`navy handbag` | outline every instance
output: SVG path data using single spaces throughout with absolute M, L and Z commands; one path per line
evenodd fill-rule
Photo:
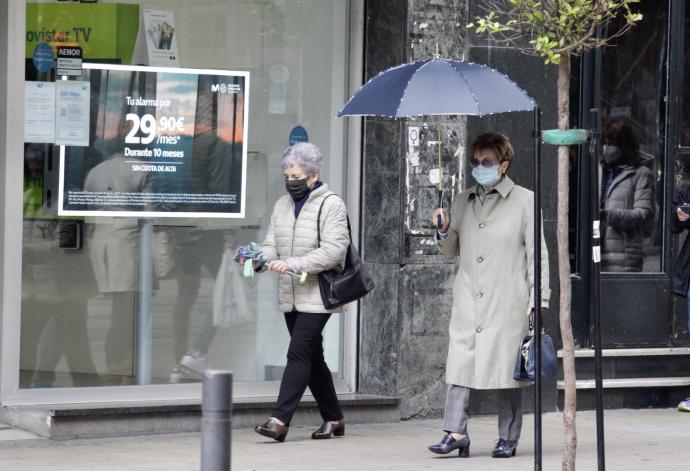
M 513 379 L 517 381 L 533 381 L 535 378 L 535 349 L 533 321 L 533 317 L 531 314 L 529 328 L 530 332 L 522 341 L 517 357 L 513 375 Z M 556 377 L 558 370 L 557 359 L 552 338 L 542 332 L 541 339 L 541 375 L 545 378 L 551 378 Z
M 320 294 L 325 308 L 329 310 L 337 308 L 345 304 L 355 301 L 370 292 L 376 286 L 368 274 L 354 245 L 350 242 L 346 255 L 344 270 L 330 270 L 319 273 Z M 320 224 L 321 214 L 325 200 L 332 195 L 328 195 L 324 199 L 318 212 L 317 223 L 318 245 L 320 246 L 321 237 Z M 351 240 L 351 228 L 348 216 L 348 230 Z

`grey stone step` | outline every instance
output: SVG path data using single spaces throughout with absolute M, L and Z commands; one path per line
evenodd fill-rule
M 659 378 L 667 378 L 690 377 L 690 348 L 630 348 L 628 349 L 607 349 L 602 351 L 602 374 L 604 379 L 631 379 L 648 377 Z M 595 364 L 592 349 L 576 351 L 576 371 L 578 380 L 592 380 L 595 375 Z M 558 379 L 563 379 L 561 369 Z
M 679 402 L 690 395 L 690 377 L 680 377 L 630 378 L 604 379 L 603 403 L 604 409 L 630 409 L 653 408 L 675 408 Z M 578 380 L 576 384 L 577 390 L 577 410 L 592 410 L 596 408 L 597 400 L 594 384 L 594 380 Z M 565 395 L 563 382 L 559 381 L 557 385 L 558 389 L 558 408 L 563 411 Z
M 690 355 L 690 347 L 678 347 L 674 348 L 632 348 L 610 349 L 602 349 L 602 357 L 615 357 L 670 356 L 681 356 Z M 594 358 L 594 349 L 575 349 L 575 358 Z M 558 358 L 563 358 L 563 350 L 558 350 L 557 354 Z
M 74 404 L 26 406 L 11 406 L 0 408 L 0 420 L 12 425 L 53 440 L 141 435 L 182 432 L 195 432 L 200 431 L 201 405 L 198 401 L 162 401 Z M 338 396 L 347 423 L 375 423 L 396 422 L 400 420 L 400 398 L 358 394 L 344 394 Z M 263 422 L 269 417 L 275 401 L 275 397 L 236 399 L 233 405 L 232 428 L 248 428 Z M 292 423 L 320 425 L 321 420 L 317 405 L 312 396 L 304 396 Z
M 613 379 L 603 379 L 603 389 L 639 388 L 665 388 L 686 386 L 690 386 L 690 377 L 664 377 L 662 378 L 635 378 Z M 586 380 L 576 380 L 576 390 L 587 389 L 595 389 L 595 381 L 588 379 Z M 558 381 L 557 386 L 558 390 L 564 390 L 564 381 Z

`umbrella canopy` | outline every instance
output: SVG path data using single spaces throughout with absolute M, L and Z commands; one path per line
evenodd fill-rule
M 535 101 L 513 81 L 505 75 L 487 66 L 475 63 L 434 58 L 401 65 L 385 70 L 364 84 L 344 106 L 337 116 L 380 116 L 396 118 L 430 115 L 471 115 L 482 116 L 496 113 L 533 110 L 536 105 Z

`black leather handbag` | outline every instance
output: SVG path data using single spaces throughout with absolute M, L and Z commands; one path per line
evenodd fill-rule
M 529 333 L 522 341 L 515 364 L 513 379 L 517 381 L 533 381 L 535 378 L 535 362 L 536 356 L 535 349 L 534 334 L 533 315 L 530 315 L 529 329 Z M 556 377 L 558 370 L 557 359 L 552 337 L 542 332 L 541 339 L 541 376 L 545 378 L 551 378 Z
M 346 256 L 344 270 L 338 271 L 333 269 L 319 273 L 320 294 L 325 308 L 331 310 L 361 298 L 372 290 L 376 286 L 368 274 L 355 247 L 352 242 L 350 221 L 348 216 L 347 222 L 350 241 Z M 321 204 L 317 218 L 318 245 L 320 246 L 321 239 L 320 232 L 320 217 L 326 199 L 332 195 L 327 195 Z

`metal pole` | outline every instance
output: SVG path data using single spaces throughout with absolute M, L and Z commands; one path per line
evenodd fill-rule
M 201 471 L 229 471 L 231 467 L 231 423 L 232 401 L 232 372 L 217 370 L 208 370 L 204 373 L 203 386 L 201 440 Z
M 599 218 L 600 210 L 599 161 L 598 157 L 599 143 L 599 120 L 598 109 L 594 108 L 590 110 L 591 129 L 593 130 L 590 142 L 590 172 L 592 194 L 591 201 L 593 223 L 592 232 L 592 256 L 591 283 L 590 292 L 591 296 L 590 305 L 594 322 L 594 349 L 595 371 L 596 415 L 597 445 L 597 459 L 599 471 L 605 471 L 605 447 L 604 428 L 602 362 L 602 343 L 600 297 L 600 261 L 601 257 L 600 234 L 600 222 Z
M 534 112 L 534 241 L 534 331 L 535 353 L 535 376 L 534 399 L 534 461 L 534 470 L 542 471 L 542 415 L 541 392 L 541 264 L 541 192 L 541 130 L 541 112 L 539 107 L 535 105 Z
M 137 384 L 142 385 L 152 384 L 152 307 L 153 285 L 153 224 L 151 220 L 142 220 L 140 224 L 139 245 L 139 282 L 136 342 L 136 372 Z

